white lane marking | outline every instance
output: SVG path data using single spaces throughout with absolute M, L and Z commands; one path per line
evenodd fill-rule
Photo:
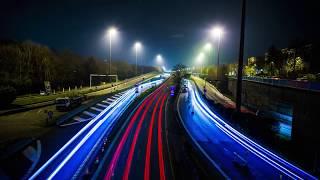
M 114 102 L 115 100 L 116 99 L 108 98 L 107 97 L 107 102 Z
M 101 101 L 104 103 L 110 105 L 112 103 L 109 101 L 103 100 L 105 101 Z
M 114 101 L 118 98 L 115 97 L 113 96 L 108 99 L 110 99 Z
M 90 107 L 90 109 L 100 112 L 104 111 L 102 110 L 104 109 L 100 109 L 95 107 Z
M 84 111 L 83 114 L 85 114 L 89 116 L 94 117 L 97 115 L 87 111 Z
M 109 106 L 105 105 L 99 103 L 95 105 L 105 108 Z
M 74 116 L 76 117 L 73 117 L 73 120 L 80 122 L 84 120 L 85 119 L 78 116 Z

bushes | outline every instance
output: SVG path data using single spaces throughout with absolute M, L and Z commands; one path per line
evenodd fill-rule
M 11 104 L 16 98 L 16 89 L 10 86 L 0 86 L 0 107 L 1 107 Z
M 320 80 L 319 76 L 318 78 L 317 75 L 313 74 L 307 74 L 304 76 L 308 81 L 312 81 L 315 82 Z

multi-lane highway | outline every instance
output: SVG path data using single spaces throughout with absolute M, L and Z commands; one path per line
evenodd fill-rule
M 108 106 L 98 115 L 94 118 L 75 135 L 60 149 L 44 164 L 29 178 L 32 179 L 64 179 L 79 178 L 81 174 L 85 171 L 85 168 L 95 155 L 106 137 L 109 134 L 119 118 L 122 114 L 136 97 L 139 93 L 143 92 L 153 86 L 159 84 L 164 80 L 160 79 L 153 81 L 141 84 L 138 86 L 130 89 L 118 95 L 118 99 L 114 101 Z
M 186 81 L 189 91 L 180 95 L 177 105 L 178 113 L 187 132 L 194 143 L 204 155 L 219 172 L 227 178 L 236 179 L 291 179 L 316 179 L 315 177 L 300 169 L 264 147 L 256 143 L 227 124 L 221 117 L 207 107 L 195 86 L 191 81 Z
M 115 96 L 118 98 L 111 103 L 98 115 L 91 120 L 44 164 L 32 175 L 29 179 L 63 179 L 82 178 L 98 156 L 108 136 L 113 132 L 115 133 L 103 154 L 92 178 L 99 179 L 171 179 L 174 175 L 170 154 L 179 154 L 184 147 L 171 148 L 173 152 L 169 148 L 168 141 L 166 111 L 167 100 L 171 97 L 168 82 L 162 83 L 163 79 L 157 80 L 139 85 Z M 206 105 L 195 85 L 190 81 L 185 81 L 188 88 L 187 92 L 180 95 L 177 102 L 177 111 L 182 124 L 193 144 L 222 176 L 233 179 L 317 179 L 253 141 L 230 126 Z M 154 85 L 161 85 L 145 98 L 133 109 L 127 109 L 137 96 Z M 120 126 L 115 126 L 122 116 Z M 126 111 L 128 116 L 123 117 Z
M 168 97 L 169 93 L 166 83 L 164 83 L 151 94 L 143 100 L 139 106 L 133 111 L 126 121 L 127 122 L 115 140 L 115 141 L 110 147 L 109 152 L 105 155 L 106 158 L 103 162 L 101 172 L 94 178 L 115 179 L 166 179 L 168 171 L 166 172 L 168 162 L 165 158 L 164 137 L 163 133 L 164 131 L 163 127 L 164 119 L 165 103 Z

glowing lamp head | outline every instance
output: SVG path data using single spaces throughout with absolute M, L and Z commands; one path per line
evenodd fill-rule
M 210 51 L 212 48 L 212 47 L 211 43 L 206 43 L 204 47 L 204 48 L 206 51 Z
M 141 43 L 140 42 L 136 42 L 134 45 L 135 49 L 137 49 L 137 50 L 141 48 Z
M 111 36 L 115 35 L 117 33 L 117 29 L 115 27 L 111 27 L 108 31 L 108 34 Z
M 156 60 L 158 64 L 162 64 L 163 60 L 162 56 L 159 54 L 156 56 Z
M 223 29 L 220 27 L 215 27 L 211 30 L 211 34 L 213 37 L 217 37 L 220 38 L 223 33 Z
M 204 57 L 205 57 L 203 52 L 202 52 L 197 56 L 196 60 L 198 64 L 202 64 L 204 59 Z

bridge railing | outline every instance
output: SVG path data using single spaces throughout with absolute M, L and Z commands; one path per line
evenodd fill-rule
M 314 82 L 306 81 L 300 80 L 302 81 L 296 80 L 281 79 L 275 78 L 257 77 L 250 77 L 247 76 L 243 77 L 243 81 L 244 80 L 256 82 L 263 83 L 276 86 L 287 87 L 299 89 L 314 91 L 320 92 L 320 83 L 318 82 Z M 229 78 L 235 79 L 237 78 L 233 76 L 229 76 Z

